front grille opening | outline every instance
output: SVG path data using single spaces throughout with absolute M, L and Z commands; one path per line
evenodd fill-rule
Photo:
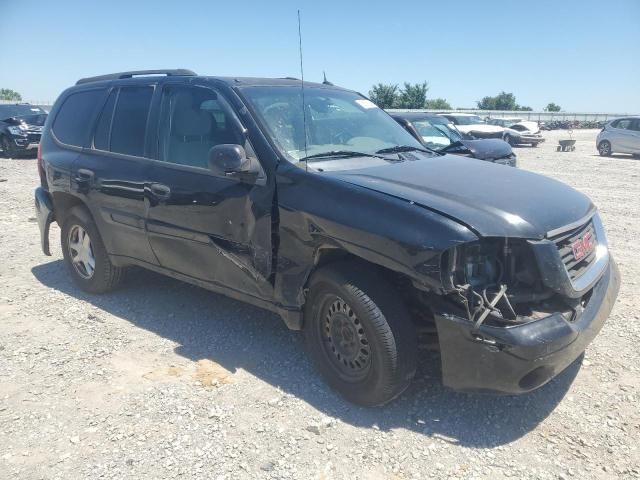
M 598 241 L 592 221 L 591 220 L 583 225 L 567 232 L 557 235 L 551 239 L 556 245 L 563 263 L 568 273 L 571 280 L 574 281 L 581 277 L 589 268 L 595 260 L 596 256 L 596 246 Z M 575 258 L 572 245 L 579 240 L 584 238 L 587 235 L 591 235 L 594 240 L 594 247 L 584 257 L 577 260 Z

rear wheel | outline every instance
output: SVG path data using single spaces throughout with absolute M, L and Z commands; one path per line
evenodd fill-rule
M 115 288 L 121 281 L 123 269 L 115 266 L 111 263 L 94 221 L 85 208 L 75 207 L 66 218 L 61 229 L 61 240 L 64 258 L 74 282 L 84 290 L 93 293 L 105 293 Z
M 391 401 L 406 389 L 414 376 L 416 367 L 417 342 L 415 329 L 404 306 L 393 293 L 393 287 L 374 271 L 367 271 L 356 265 L 347 265 L 319 269 L 310 280 L 308 297 L 305 308 L 305 337 L 308 350 L 317 367 L 330 386 L 350 401 L 365 406 L 377 406 Z
M 611 145 L 609 141 L 605 140 L 598 145 L 598 150 L 600 155 L 603 156 L 610 156 L 612 153 Z

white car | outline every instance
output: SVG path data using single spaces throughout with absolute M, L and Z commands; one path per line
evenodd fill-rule
M 596 141 L 597 149 L 601 156 L 609 156 L 613 153 L 628 153 L 636 156 L 640 155 L 640 117 L 624 117 L 608 122 L 598 135 Z
M 460 132 L 479 138 L 503 138 L 505 133 L 505 128 L 500 126 L 488 124 L 477 115 L 464 113 L 444 113 L 440 115 L 448 119 Z
M 504 140 L 513 145 L 529 144 L 533 147 L 535 147 L 546 140 L 541 135 L 539 124 L 533 121 L 524 121 L 519 118 L 495 118 L 487 120 L 489 124 L 504 127 L 505 131 Z

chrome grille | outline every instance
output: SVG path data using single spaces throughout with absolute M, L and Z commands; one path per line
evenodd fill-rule
M 594 243 L 597 244 L 599 239 L 597 238 L 592 219 L 585 224 L 572 230 L 565 232 L 550 238 L 556 245 L 563 263 L 572 281 L 577 279 L 586 272 L 596 259 L 596 248 L 594 248 L 583 258 L 579 260 L 575 259 L 572 247 L 573 243 L 582 238 L 590 232 L 594 239 Z

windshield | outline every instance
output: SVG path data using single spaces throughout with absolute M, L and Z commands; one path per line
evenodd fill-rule
M 283 86 L 277 87 L 243 87 L 242 92 L 261 118 L 272 138 L 282 153 L 293 161 L 298 161 L 306 157 L 320 157 L 324 154 L 352 152 L 357 152 L 372 156 L 381 153 L 380 150 L 402 147 L 424 149 L 417 141 L 387 114 L 370 101 L 353 92 L 314 87 L 304 88 L 304 101 L 306 113 L 306 130 L 302 107 L 302 92 L 299 87 Z
M 461 135 L 454 129 L 450 127 L 445 119 L 441 120 L 424 120 L 413 121 L 414 127 L 423 140 L 427 147 L 434 150 L 439 151 L 449 146 L 453 143 L 458 142 L 462 139 Z
M 475 115 L 471 115 L 469 116 L 461 116 L 455 117 L 456 123 L 456 124 L 461 125 L 469 125 L 482 124 L 486 122 L 482 121 L 480 117 Z
M 32 105 L 26 105 L 22 104 L 18 105 L 12 104 L 0 104 L 0 119 L 5 119 L 13 117 L 22 116 L 32 115 L 45 114 L 46 112 L 40 108 Z

